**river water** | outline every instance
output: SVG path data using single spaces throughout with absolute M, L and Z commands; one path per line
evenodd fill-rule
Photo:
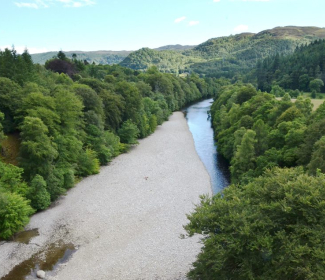
M 211 124 L 211 120 L 208 116 L 207 112 L 209 111 L 213 101 L 213 99 L 209 99 L 197 103 L 185 109 L 186 113 L 186 117 L 188 124 L 190 130 L 193 136 L 196 150 L 201 160 L 205 166 L 210 176 L 211 180 L 212 190 L 214 194 L 218 193 L 224 188 L 229 185 L 229 173 L 227 164 L 223 158 L 217 152 L 216 145 L 214 139 L 214 133 Z

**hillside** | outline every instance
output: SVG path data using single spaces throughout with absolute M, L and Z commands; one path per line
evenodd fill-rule
M 308 44 L 317 39 L 325 38 L 325 28 L 311 27 L 301 27 L 289 26 L 285 27 L 278 27 L 255 34 L 253 33 L 245 33 L 223 37 L 213 38 L 191 49 L 180 52 L 166 50 L 162 53 L 155 50 L 142 49 L 132 53 L 119 64 L 138 70 L 144 70 L 152 65 L 156 65 L 161 71 L 168 72 L 181 72 L 193 70 L 198 73 L 217 77 L 222 76 L 226 76 L 230 77 L 237 73 L 249 70 L 256 65 L 257 60 L 277 53 L 284 54 L 288 54 L 293 52 L 297 46 L 304 44 Z
M 92 51 L 88 52 L 80 51 L 71 51 L 65 52 L 66 56 L 71 59 L 73 54 L 76 54 L 79 60 L 85 60 L 89 63 L 103 64 L 104 65 L 109 64 L 107 65 L 117 64 L 123 61 L 129 54 L 134 51 L 107 51 L 101 50 L 103 51 Z M 52 52 L 39 53 L 35 54 L 31 54 L 32 59 L 34 63 L 43 64 L 48 60 L 56 56 L 57 52 L 52 51 Z M 185 45 L 181 45 L 177 44 L 178 45 L 168 45 L 157 48 L 154 50 L 161 51 L 167 50 L 178 51 L 182 51 L 191 49 L 196 46 Z
M 93 63 L 94 62 L 97 64 L 117 64 L 127 57 L 132 51 L 93 51 L 89 52 L 77 51 L 68 51 L 70 52 L 65 52 L 65 53 L 68 58 L 72 58 L 72 54 L 76 54 L 78 59 L 81 60 L 85 60 L 89 63 Z M 59 52 L 48 52 L 44 53 L 30 54 L 34 63 L 43 64 L 48 60 L 54 57 Z
M 168 50 L 181 51 L 185 50 L 192 49 L 197 46 L 193 45 L 183 45 L 177 44 L 175 45 L 168 45 L 153 49 L 156 50 L 160 51 L 164 50 Z
M 121 62 L 120 65 L 126 67 L 136 70 L 145 70 L 152 65 L 156 65 L 160 71 L 170 73 L 175 73 L 179 71 L 181 72 L 186 69 L 191 65 L 195 63 L 199 63 L 205 61 L 202 57 L 187 56 L 180 52 L 172 50 L 165 50 L 159 51 L 147 48 L 143 48 L 132 53 Z

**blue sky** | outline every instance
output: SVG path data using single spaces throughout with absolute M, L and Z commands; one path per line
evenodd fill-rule
M 76 50 L 90 51 L 103 50 L 136 50 L 143 47 L 153 48 L 171 44 L 193 45 L 201 43 L 211 38 L 246 32 L 257 32 L 275 27 L 288 25 L 325 27 L 325 0 L 319 0 L 159 0 L 0 0 L 0 49 L 14 45 L 18 52 L 27 47 L 30 53 L 61 50 L 65 51 Z

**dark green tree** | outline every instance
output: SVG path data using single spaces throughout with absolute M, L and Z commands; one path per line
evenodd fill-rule
M 202 196 L 200 205 L 196 207 L 195 212 L 188 216 L 190 223 L 184 227 L 190 236 L 196 233 L 203 234 L 202 242 L 204 246 L 188 275 L 190 279 L 210 280 L 215 279 L 261 279 L 266 280 L 281 279 L 285 280 L 322 279 L 325 273 L 324 261 L 325 237 L 323 230 L 325 223 L 324 217 L 325 205 L 323 201 L 325 197 L 325 176 L 312 177 L 305 174 L 302 168 L 294 169 L 280 169 L 276 168 L 244 186 L 232 185 L 212 198 Z

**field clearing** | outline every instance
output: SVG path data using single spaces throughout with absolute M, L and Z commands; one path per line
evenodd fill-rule
M 317 110 L 321 104 L 325 101 L 324 99 L 311 99 L 311 103 L 315 106 L 313 106 L 313 111 Z M 291 102 L 295 103 L 297 99 L 291 99 Z M 281 100 L 281 97 L 276 97 L 277 100 Z
M 312 104 L 314 105 L 313 109 L 314 111 L 318 109 L 317 108 L 325 101 L 324 99 L 311 99 Z

